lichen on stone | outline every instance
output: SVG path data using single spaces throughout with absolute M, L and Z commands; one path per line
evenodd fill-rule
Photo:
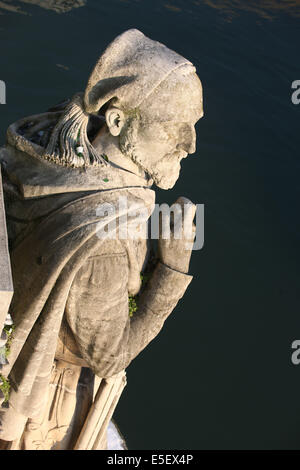
M 8 379 L 2 375 L 0 373 L 0 390 L 3 394 L 4 398 L 4 402 L 6 402 L 9 400 L 10 388 L 10 384 Z

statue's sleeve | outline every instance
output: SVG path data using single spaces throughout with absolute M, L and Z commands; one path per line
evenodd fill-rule
M 88 260 L 77 275 L 70 292 L 66 308 L 66 319 L 73 333 L 81 354 L 83 358 L 97 375 L 101 377 L 109 377 L 126 368 L 130 363 L 149 343 L 160 331 L 165 321 L 183 295 L 192 278 L 191 276 L 175 271 L 159 262 L 138 300 L 138 309 L 130 318 L 128 300 L 128 281 L 129 271 L 127 255 L 119 254 L 92 257 Z
M 138 310 L 131 318 L 129 339 L 127 349 L 127 361 L 128 363 L 157 336 L 163 326 L 164 322 L 174 309 L 178 302 L 185 292 L 192 279 L 192 276 L 176 271 L 159 262 L 156 267 L 144 291 L 141 295 L 138 301 Z

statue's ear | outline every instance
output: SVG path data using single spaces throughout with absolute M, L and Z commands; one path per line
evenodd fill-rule
M 111 107 L 106 111 L 105 115 L 106 123 L 110 132 L 113 136 L 118 136 L 120 133 L 122 129 L 125 122 L 125 116 L 123 111 L 116 107 Z
M 84 97 L 85 111 L 90 114 L 93 113 L 97 113 L 101 107 L 113 98 L 120 95 L 126 96 L 126 91 L 131 84 L 136 80 L 136 76 L 121 76 L 113 77 L 109 78 L 99 79 L 97 73 L 93 73 L 90 78 L 87 86 L 85 92 Z

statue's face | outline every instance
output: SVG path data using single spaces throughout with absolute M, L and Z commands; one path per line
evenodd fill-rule
M 133 128 L 125 130 L 120 136 L 120 146 L 122 151 L 127 154 L 151 176 L 157 186 L 163 189 L 168 189 L 173 187 L 179 177 L 181 160 L 196 151 L 196 139 L 195 124 L 203 115 L 201 82 L 195 73 L 184 78 L 183 82 L 178 82 L 178 77 L 174 82 L 170 81 L 165 83 L 144 102 L 140 110 L 140 119 L 136 119 L 132 124 Z

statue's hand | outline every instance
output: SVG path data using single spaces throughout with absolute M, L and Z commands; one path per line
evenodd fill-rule
M 196 206 L 188 199 L 184 197 L 180 197 L 171 207 L 171 212 L 167 215 L 160 214 L 160 237 L 158 242 L 159 256 L 160 260 L 166 265 L 173 269 L 184 273 L 188 272 L 192 249 L 196 231 L 195 225 L 193 222 L 196 210 Z

